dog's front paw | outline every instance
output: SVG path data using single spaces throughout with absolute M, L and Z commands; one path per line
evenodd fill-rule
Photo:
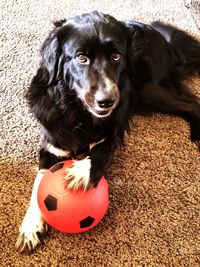
M 85 191 L 91 187 L 90 178 L 91 161 L 89 157 L 84 158 L 86 159 L 78 160 L 74 161 L 73 165 L 69 168 L 66 170 L 66 174 L 64 179 L 67 186 L 70 190 L 75 190 L 82 189 Z
M 19 252 L 28 254 L 32 252 L 39 243 L 41 243 L 41 239 L 48 230 L 48 226 L 44 221 L 41 215 L 39 217 L 39 214 L 35 215 L 28 212 L 27 213 L 24 219 L 20 228 L 20 233 L 18 239 L 16 243 L 16 247 Z

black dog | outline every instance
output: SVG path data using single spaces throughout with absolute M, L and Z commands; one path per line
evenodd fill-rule
M 37 191 L 38 185 L 46 169 L 59 161 L 69 158 L 79 159 L 68 172 L 65 179 L 68 186 L 71 190 L 81 188 L 85 190 L 97 185 L 107 166 L 117 144 L 123 142 L 124 132 L 129 129 L 129 122 L 134 114 L 138 112 L 152 112 L 157 111 L 177 114 L 187 119 L 191 126 L 191 139 L 198 142 L 200 138 L 200 104 L 198 98 L 192 94 L 184 83 L 191 75 L 200 74 L 200 43 L 185 33 L 170 26 L 159 23 L 154 23 L 150 26 L 134 22 L 121 22 L 108 15 L 97 12 L 92 12 L 54 23 L 55 27 L 43 44 L 41 51 L 41 63 L 37 73 L 32 82 L 26 96 L 31 110 L 42 125 L 43 133 L 43 144 L 40 154 L 39 171 L 35 181 L 30 205 L 20 229 L 20 235 L 16 245 L 20 251 L 32 251 L 40 241 L 39 237 L 47 228 L 37 204 Z

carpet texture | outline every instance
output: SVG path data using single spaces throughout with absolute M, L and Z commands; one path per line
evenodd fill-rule
M 200 30 L 200 0 L 185 0 L 185 4 L 188 9 L 190 9 L 191 13 L 194 18 L 194 20 L 195 20 L 198 27 Z
M 189 126 L 185 121 L 174 116 L 157 114 L 148 118 L 139 116 L 135 117 L 135 126 L 130 135 L 125 138 L 126 146 L 118 149 L 113 160 L 111 167 L 107 170 L 106 175 L 109 179 L 109 185 L 110 203 L 109 210 L 102 222 L 92 230 L 83 234 L 74 235 L 64 234 L 52 229 L 45 241 L 46 245 L 38 247 L 34 254 L 30 256 L 21 255 L 15 251 L 15 243 L 18 233 L 18 228 L 28 206 L 35 174 L 37 170 L 38 152 L 40 145 L 40 130 L 38 124 L 29 112 L 28 108 L 24 99 L 24 94 L 38 65 L 38 49 L 51 27 L 51 22 L 77 13 L 91 11 L 95 9 L 111 14 L 120 19 L 132 19 L 147 22 L 158 20 L 172 23 L 199 38 L 200 34 L 189 9 L 185 7 L 184 0 L 175 1 L 163 0 L 129 0 L 125 1 L 117 0 L 109 2 L 105 0 L 98 1 L 92 0 L 77 1 L 51 0 L 46 1 L 34 0 L 1 0 L 0 6 L 1 22 L 0 26 L 1 64 L 0 88 L 1 92 L 0 113 L 1 136 L 0 143 L 0 243 L 0 266 L 44 266 L 95 267 L 106 266 L 110 267 L 165 266 L 184 266 L 195 267 L 200 266 L 200 155 L 195 145 L 189 141 Z M 200 96 L 199 84 L 200 79 L 196 79 L 190 84 L 194 91 Z

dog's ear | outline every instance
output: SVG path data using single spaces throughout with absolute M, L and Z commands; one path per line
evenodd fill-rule
M 58 21 L 54 22 L 54 24 L 55 28 L 53 30 L 46 39 L 43 44 L 40 51 L 41 57 L 41 62 L 42 68 L 44 68 L 48 73 L 48 84 L 50 84 L 54 82 L 59 73 L 60 64 L 62 51 L 60 41 L 59 43 L 58 37 L 58 33 L 62 26 L 66 21 L 67 20 L 61 20 L 63 21 Z
M 59 46 L 57 37 L 55 32 L 51 32 L 48 37 L 44 42 L 40 51 L 41 57 L 41 64 L 43 69 L 47 70 L 48 74 L 48 84 L 51 84 L 54 80 L 57 75 L 58 62 L 60 54 L 59 51 Z

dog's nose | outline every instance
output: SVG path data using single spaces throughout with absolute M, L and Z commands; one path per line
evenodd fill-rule
M 111 99 L 105 99 L 97 100 L 97 102 L 100 108 L 111 108 L 113 105 L 115 101 L 115 99 L 113 98 L 109 98 Z

